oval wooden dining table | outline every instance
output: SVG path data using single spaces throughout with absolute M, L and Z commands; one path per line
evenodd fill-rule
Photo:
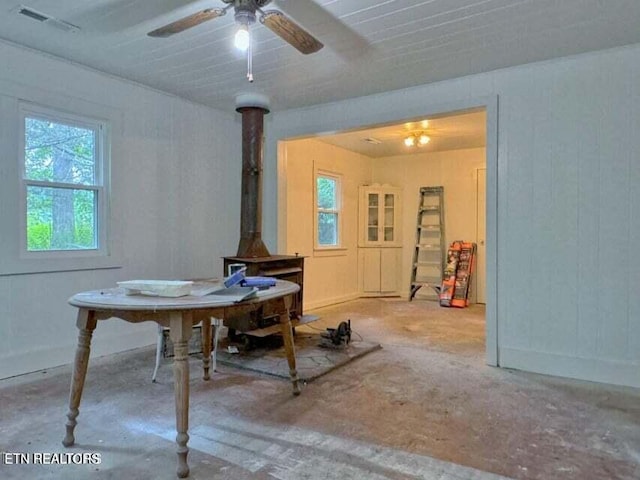
M 220 295 L 184 296 L 175 298 L 139 295 L 127 295 L 122 287 L 77 293 L 68 300 L 70 304 L 78 308 L 77 320 L 78 338 L 70 390 L 68 418 L 66 425 L 66 434 L 62 443 L 66 448 L 75 444 L 74 434 L 89 360 L 91 339 L 98 320 L 117 318 L 133 323 L 152 321 L 170 329 L 169 335 L 174 345 L 174 377 L 177 442 L 177 477 L 182 478 L 189 476 L 188 455 L 189 382 L 188 342 L 192 333 L 192 326 L 202 323 L 202 339 L 204 380 L 208 380 L 211 354 L 211 317 L 223 319 L 236 315 L 260 310 L 263 315 L 279 315 L 280 322 L 294 395 L 300 394 L 291 321 L 289 312 L 294 295 L 301 288 L 297 284 L 279 279 L 275 286 L 258 292 L 256 297 L 238 302 Z M 209 283 L 199 282 L 194 287 L 205 288 Z

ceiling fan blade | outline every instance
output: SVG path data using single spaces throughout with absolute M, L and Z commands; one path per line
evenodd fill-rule
M 137 27 L 142 24 L 148 24 L 148 22 L 166 15 L 174 11 L 187 8 L 201 0 L 164 0 L 148 1 L 140 0 L 136 1 L 128 0 L 111 0 L 105 1 L 83 2 L 66 20 L 78 25 L 82 25 L 82 29 L 93 30 L 102 33 L 114 33 Z M 198 7 L 194 7 L 191 11 L 195 11 Z
M 310 54 L 318 51 L 323 48 L 323 44 L 310 34 L 282 13 L 278 11 L 265 11 L 260 20 L 264 25 L 298 50 L 304 54 Z
M 226 13 L 226 9 L 206 9 L 190 15 L 181 19 L 149 32 L 147 35 L 151 37 L 157 37 L 164 38 L 183 31 L 223 15 Z
M 372 47 L 368 41 L 358 33 L 347 25 L 339 18 L 335 16 L 324 7 L 312 0 L 274 0 L 274 3 L 288 15 L 300 22 L 322 38 L 328 48 L 348 61 L 361 60 L 372 51 Z

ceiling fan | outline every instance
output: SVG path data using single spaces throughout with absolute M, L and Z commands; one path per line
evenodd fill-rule
M 164 38 L 176 34 L 210 20 L 226 15 L 228 10 L 234 8 L 234 18 L 238 26 L 234 42 L 235 46 L 242 51 L 248 51 L 248 70 L 247 77 L 249 81 L 253 81 L 252 69 L 251 40 L 249 27 L 255 23 L 257 18 L 264 25 L 303 54 L 312 54 L 323 48 L 323 44 L 313 36 L 280 11 L 276 10 L 263 11 L 261 8 L 269 4 L 272 0 L 220 0 L 228 5 L 223 8 L 208 8 L 192 14 L 147 33 L 149 37 Z

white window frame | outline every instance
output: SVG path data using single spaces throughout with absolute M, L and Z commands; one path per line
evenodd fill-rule
M 107 191 L 108 175 L 105 175 L 105 167 L 108 162 L 105 153 L 108 141 L 105 137 L 108 129 L 105 121 L 101 121 L 83 116 L 75 115 L 36 105 L 21 103 L 19 115 L 20 129 L 20 179 L 21 183 L 20 194 L 20 257 L 26 259 L 51 258 L 76 258 L 102 256 L 107 255 L 107 245 L 108 231 L 106 219 Z M 30 251 L 27 247 L 27 190 L 29 186 L 36 186 L 48 188 L 80 190 L 92 191 L 96 194 L 95 198 L 96 204 L 94 215 L 97 248 L 89 249 L 79 249 Z M 90 185 L 81 184 L 31 180 L 26 178 L 25 140 L 27 117 L 91 130 L 95 133 L 94 154 L 94 183 Z
M 342 226 L 343 212 L 343 180 L 341 174 L 324 170 L 316 170 L 314 177 L 314 249 L 319 252 L 326 251 L 343 250 L 343 230 Z M 321 245 L 319 242 L 319 223 L 318 221 L 319 213 L 332 213 L 337 215 L 336 231 L 337 243 L 334 245 Z M 335 181 L 336 187 L 336 209 L 324 209 L 318 207 L 318 178 L 327 178 Z
M 121 243 L 114 226 L 111 209 L 111 142 L 119 141 L 122 124 L 122 113 L 118 110 L 108 106 L 64 95 L 55 96 L 22 88 L 0 95 L 0 124 L 4 125 L 0 133 L 0 154 L 13 157 L 15 161 L 0 164 L 0 220 L 2 231 L 0 238 L 0 276 L 118 268 L 122 267 Z M 95 220 L 97 227 L 97 249 L 27 251 L 26 230 L 26 200 L 27 184 L 49 187 L 96 190 L 97 194 Z M 96 147 L 100 153 L 96 160 L 95 180 L 93 185 L 68 184 L 25 179 L 25 117 L 42 118 L 56 122 L 93 128 L 99 126 L 101 132 L 96 138 Z

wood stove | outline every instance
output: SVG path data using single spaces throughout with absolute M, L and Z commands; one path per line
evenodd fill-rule
M 246 276 L 268 276 L 294 282 L 300 285 L 300 290 L 295 296 L 290 313 L 293 321 L 302 319 L 304 262 L 304 256 L 271 255 L 263 242 L 261 234 L 262 214 L 262 171 L 264 116 L 268 111 L 268 99 L 260 95 L 251 94 L 238 96 L 236 109 L 242 116 L 242 150 L 241 225 L 240 238 L 237 255 L 224 257 L 224 275 L 228 275 L 228 265 L 241 262 L 247 266 Z M 277 323 L 277 319 L 269 318 L 268 313 L 258 311 L 251 315 L 245 315 L 241 317 L 224 319 L 229 329 L 244 332 L 259 330 L 268 333 L 268 327 Z
M 242 263 L 247 266 L 246 276 L 266 276 L 289 281 L 296 283 L 300 286 L 300 290 L 294 297 L 291 309 L 291 317 L 293 319 L 303 316 L 303 289 L 304 257 L 300 256 L 276 255 L 271 255 L 267 257 L 224 257 L 224 268 L 226 273 L 230 264 Z

